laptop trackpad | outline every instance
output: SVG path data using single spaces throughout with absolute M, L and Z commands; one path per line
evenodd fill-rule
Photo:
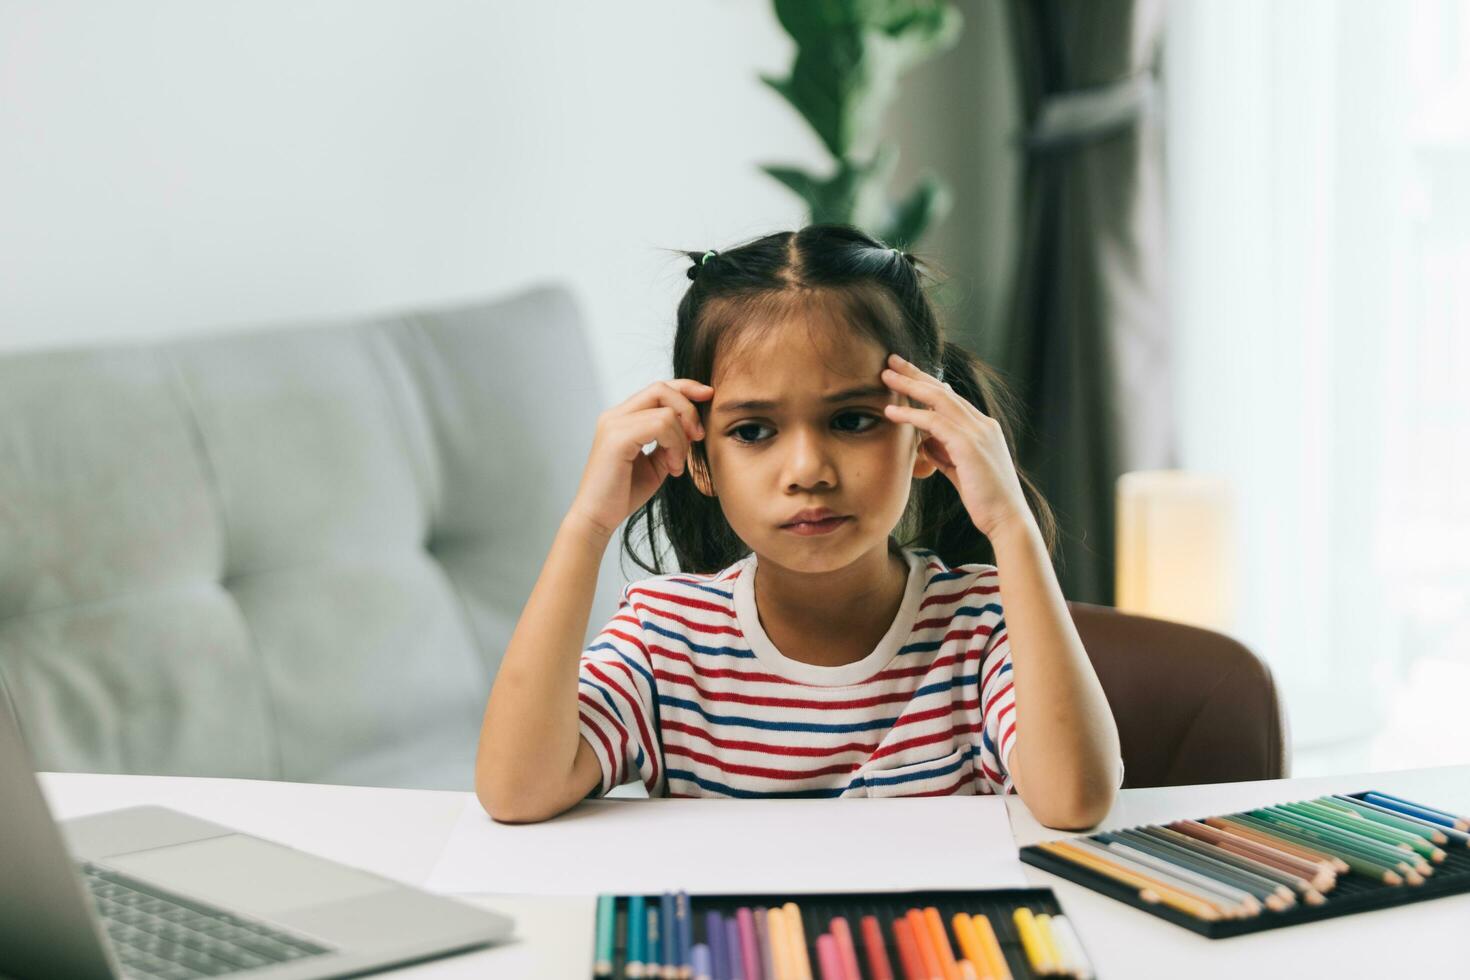
M 364 896 L 396 887 L 381 878 L 248 835 L 237 834 L 109 857 L 99 863 L 113 867 L 165 888 L 240 912 L 263 917 L 276 917 L 290 911 Z

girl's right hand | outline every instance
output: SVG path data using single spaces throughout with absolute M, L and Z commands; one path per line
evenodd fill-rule
M 712 399 L 714 388 L 688 379 L 655 382 L 599 416 L 592 448 L 571 512 L 610 537 L 620 523 L 649 500 L 669 474 L 682 474 L 690 444 L 706 436 L 694 402 Z M 655 440 L 659 445 L 646 456 L 641 447 Z

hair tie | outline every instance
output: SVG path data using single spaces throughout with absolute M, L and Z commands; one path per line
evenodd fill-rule
M 703 255 L 700 262 L 701 266 L 706 265 L 710 259 L 718 255 L 717 250 L 708 250 Z
M 935 369 L 934 377 L 939 381 L 943 382 L 944 375 L 944 371 L 942 366 Z

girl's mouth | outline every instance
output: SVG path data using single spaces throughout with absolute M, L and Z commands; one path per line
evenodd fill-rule
M 805 536 L 827 534 L 837 529 L 852 518 L 844 516 L 839 516 L 811 522 L 800 522 L 783 525 L 783 529 L 795 534 Z

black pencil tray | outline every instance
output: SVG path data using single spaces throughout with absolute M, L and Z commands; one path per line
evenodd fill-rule
M 1021 861 L 1098 892 L 1211 939 L 1222 939 L 1362 912 L 1414 903 L 1443 896 L 1470 892 L 1470 849 L 1453 842 L 1445 848 L 1445 861 L 1434 865 L 1434 873 L 1419 886 L 1383 884 L 1353 872 L 1338 875 L 1336 888 L 1324 895 L 1325 903 L 1317 907 L 1300 903 L 1282 912 L 1265 910 L 1253 918 L 1209 921 L 1199 919 L 1164 905 L 1145 902 L 1128 886 L 1053 855 L 1034 845 L 1020 848 Z M 1345 795 L 1360 797 L 1370 790 Z
M 778 907 L 793 901 L 800 907 L 811 963 L 817 964 L 816 940 L 835 916 L 846 916 L 852 931 L 858 959 L 865 976 L 871 976 L 860 924 L 864 915 L 875 915 L 882 924 L 887 953 L 896 977 L 904 974 L 889 923 L 912 908 L 936 907 L 954 942 L 950 919 L 958 912 L 987 914 L 1015 980 L 1025 980 L 1040 976 L 1031 970 L 1011 915 L 1015 908 L 1028 907 L 1035 913 L 1061 914 L 1061 906 L 1051 888 L 1012 888 L 1008 889 L 790 894 L 690 894 L 694 943 L 706 942 L 704 912 L 713 911 L 732 916 L 739 907 Z M 622 976 L 623 949 L 616 950 L 618 963 L 613 976 Z M 617 899 L 619 920 L 625 914 L 626 896 Z M 659 896 L 646 896 L 656 906 Z

